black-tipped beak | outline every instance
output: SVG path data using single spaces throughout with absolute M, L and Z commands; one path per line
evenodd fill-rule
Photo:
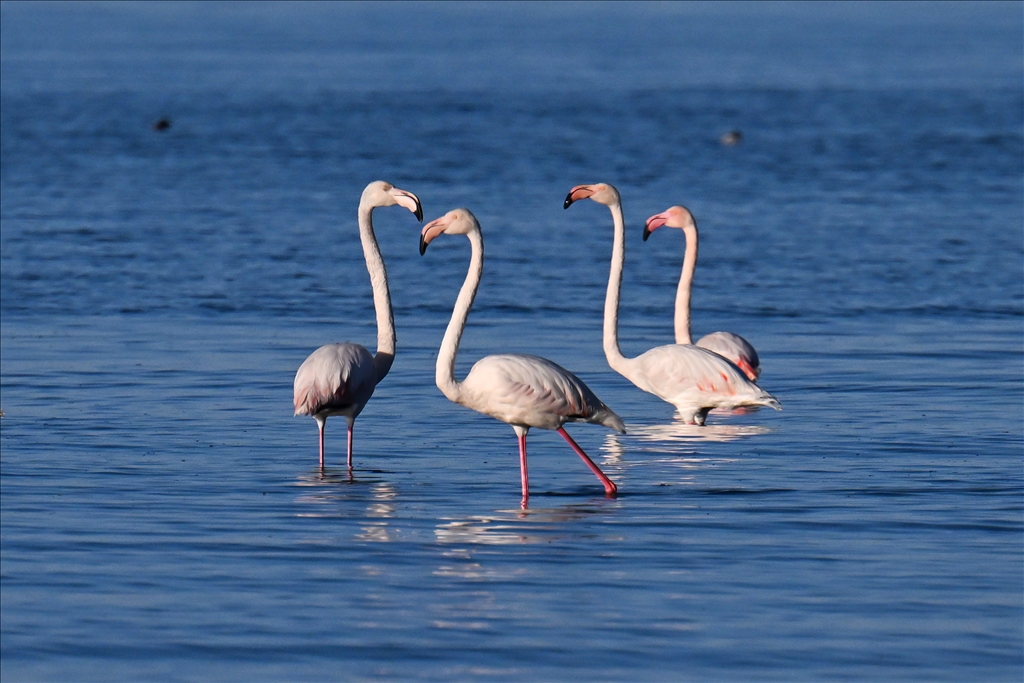
M 647 225 L 645 225 L 643 232 L 643 241 L 647 241 L 651 232 Z
M 570 191 L 565 200 L 563 205 L 563 209 L 567 209 L 574 201 L 572 198 L 572 192 Z
M 422 257 L 424 255 L 428 245 L 428 243 L 425 239 L 425 237 L 422 233 L 420 237 L 419 248 L 419 252 Z
M 420 202 L 417 199 L 416 204 L 416 209 L 414 213 L 415 216 L 419 222 L 423 222 L 423 213 Z

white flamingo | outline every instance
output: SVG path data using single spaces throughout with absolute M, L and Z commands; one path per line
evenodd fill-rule
M 519 443 L 523 508 L 527 508 L 529 492 L 526 446 L 526 437 L 531 427 L 554 430 L 559 433 L 601 481 L 608 496 L 616 493 L 616 486 L 587 455 L 562 426 L 567 422 L 587 422 L 599 424 L 624 433 L 623 421 L 610 409 L 576 376 L 553 362 L 533 355 L 515 354 L 491 355 L 478 360 L 462 382 L 454 378 L 455 361 L 461 337 L 482 276 L 484 255 L 482 234 L 477 220 L 467 208 L 453 210 L 424 226 L 420 242 L 420 254 L 425 253 L 428 244 L 440 234 L 460 234 L 468 236 L 472 251 L 468 274 L 458 296 L 453 313 L 442 342 L 436 364 L 436 384 L 448 399 L 511 425 L 517 435 Z
M 690 325 L 691 292 L 698 252 L 698 233 L 694 217 L 685 207 L 674 206 L 661 213 L 647 219 L 643 235 L 644 242 L 654 230 L 661 226 L 683 229 L 686 243 L 683 266 L 676 297 L 674 323 L 676 344 L 692 344 Z M 726 358 L 742 369 L 751 381 L 756 381 L 761 373 L 758 355 L 753 346 L 742 337 L 730 332 L 713 332 L 699 339 L 695 345 L 715 352 Z
M 690 344 L 675 344 L 656 347 L 635 358 L 625 358 L 620 349 L 617 335 L 620 292 L 625 255 L 624 222 L 619 195 L 613 185 L 601 184 L 575 186 L 567 196 L 563 207 L 568 208 L 573 202 L 587 198 L 610 207 L 613 219 L 614 237 L 610 274 L 605 303 L 603 345 L 609 365 L 640 388 L 674 405 L 684 422 L 701 425 L 712 408 L 734 408 L 742 406 L 769 406 L 781 410 L 777 400 L 748 379 L 741 370 L 732 363 L 713 352 Z
M 374 208 L 397 205 L 407 208 L 422 222 L 422 211 L 419 200 L 415 195 L 382 181 L 374 181 L 364 189 L 358 209 L 358 222 L 362 247 L 372 285 L 378 332 L 377 352 L 373 357 L 365 347 L 350 342 L 324 345 L 312 353 L 300 366 L 294 378 L 294 415 L 312 415 L 317 422 L 319 430 L 320 468 L 324 468 L 324 432 L 326 420 L 331 415 L 344 415 L 348 425 L 348 469 L 352 468 L 353 423 L 373 394 L 376 385 L 387 375 L 394 360 L 396 336 L 386 270 L 373 229 L 371 215 Z

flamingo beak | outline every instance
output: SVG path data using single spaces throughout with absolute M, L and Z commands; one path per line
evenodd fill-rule
M 568 194 L 563 205 L 563 209 L 567 209 L 574 202 L 591 197 L 595 193 L 591 186 L 587 185 L 580 185 L 573 188 Z
M 736 364 L 747 376 L 751 381 L 755 381 L 759 378 L 760 368 L 755 369 L 743 358 L 739 358 Z
M 446 215 L 432 221 L 423 227 L 420 238 L 419 251 L 421 256 L 425 254 L 427 247 L 431 241 L 444 232 L 444 231 L 453 220 Z
M 649 217 L 646 222 L 643 233 L 643 240 L 646 241 L 651 233 L 656 229 L 666 224 L 667 220 L 665 213 L 663 213 Z
M 423 215 L 420 201 L 417 196 L 407 191 L 402 190 L 398 188 L 392 188 L 387 192 L 395 199 L 396 203 L 411 211 L 416 217 L 418 221 L 423 221 Z

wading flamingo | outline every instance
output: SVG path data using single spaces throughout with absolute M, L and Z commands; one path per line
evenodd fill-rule
M 420 240 L 420 254 L 424 254 L 429 243 L 442 233 L 467 235 L 471 245 L 471 259 L 468 273 L 457 299 L 453 313 L 442 342 L 436 364 L 436 385 L 449 400 L 509 424 L 517 435 L 519 444 L 523 509 L 528 506 L 529 490 L 526 445 L 526 437 L 531 427 L 557 431 L 601 481 L 607 495 L 615 495 L 617 488 L 564 429 L 565 422 L 587 422 L 600 424 L 625 434 L 623 421 L 610 409 L 575 375 L 549 360 L 532 355 L 504 354 L 487 356 L 477 361 L 463 381 L 457 381 L 454 376 L 455 361 L 461 337 L 482 276 L 484 255 L 483 240 L 479 224 L 469 209 L 459 208 L 453 210 L 424 226 Z
M 674 322 L 676 344 L 692 344 L 690 321 L 691 291 L 698 253 L 698 231 L 692 215 L 685 207 L 674 206 L 663 212 L 647 219 L 643 235 L 644 242 L 654 230 L 662 226 L 683 229 L 686 243 L 683 266 L 676 297 Z M 740 368 L 751 381 L 756 381 L 761 373 L 757 352 L 749 342 L 740 336 L 730 332 L 714 332 L 703 337 L 697 341 L 696 345 L 714 352 L 728 359 Z
M 600 184 L 574 186 L 565 200 L 564 208 L 581 199 L 589 198 L 610 208 L 613 217 L 614 235 L 610 274 L 605 303 L 603 345 L 609 365 L 640 388 L 674 405 L 683 421 L 702 426 L 709 411 L 714 408 L 734 408 L 742 406 L 769 406 L 781 410 L 777 400 L 748 379 L 738 367 L 715 353 L 690 344 L 675 344 L 656 347 L 635 358 L 625 358 L 620 349 L 617 335 L 619 302 L 625 254 L 624 223 L 619 194 L 611 184 Z
M 324 345 L 312 353 L 300 366 L 294 378 L 294 415 L 313 415 L 319 427 L 320 469 L 324 468 L 324 432 L 326 420 L 331 415 L 344 415 L 348 425 L 348 469 L 352 470 L 353 427 L 354 421 L 371 397 L 377 384 L 386 376 L 394 360 L 396 336 L 386 270 L 373 229 L 371 215 L 374 208 L 397 205 L 407 208 L 422 222 L 422 209 L 417 196 L 382 181 L 374 181 L 364 189 L 358 209 L 358 223 L 363 251 L 372 286 L 378 331 L 377 353 L 373 357 L 365 347 L 350 342 Z

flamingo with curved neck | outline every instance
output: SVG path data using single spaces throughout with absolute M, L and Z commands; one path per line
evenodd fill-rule
M 509 424 L 517 435 L 519 444 L 522 492 L 521 506 L 527 509 L 529 496 L 526 437 L 531 427 L 557 431 L 601 481 L 608 496 L 614 495 L 618 489 L 563 428 L 565 422 L 586 422 L 600 424 L 623 433 L 625 429 L 621 419 L 610 409 L 574 374 L 547 359 L 525 354 L 504 354 L 487 356 L 476 362 L 464 380 L 459 382 L 454 375 L 455 362 L 461 338 L 482 276 L 484 255 L 483 239 L 478 221 L 468 209 L 459 208 L 423 226 L 420 242 L 420 254 L 424 254 L 429 243 L 443 233 L 466 235 L 471 245 L 471 259 L 467 275 L 458 297 L 440 348 L 436 364 L 436 385 L 449 400 Z
M 609 207 L 613 218 L 614 234 L 610 273 L 605 300 L 603 346 L 609 365 L 640 388 L 674 405 L 684 422 L 703 425 L 710 410 L 714 408 L 734 408 L 742 406 L 768 406 L 781 409 L 776 399 L 748 379 L 742 371 L 732 363 L 713 352 L 690 344 L 674 344 L 656 347 L 634 358 L 626 358 L 621 351 L 618 339 L 618 316 L 623 268 L 625 259 L 625 242 L 624 221 L 619 193 L 611 184 L 602 183 L 575 186 L 566 197 L 564 208 L 582 199 L 589 199 Z M 685 326 L 688 333 L 688 308 Z
M 644 242 L 656 228 L 663 226 L 682 229 L 685 237 L 684 261 L 677 291 L 674 320 L 676 344 L 691 344 L 690 313 L 692 283 L 698 255 L 698 232 L 695 220 L 689 210 L 681 206 L 674 206 L 647 219 L 643 235 Z M 742 337 L 730 332 L 715 332 L 704 336 L 695 344 L 721 355 L 742 369 L 751 381 L 756 381 L 761 373 L 758 354 L 752 345 Z
M 407 208 L 422 222 L 422 209 L 418 198 L 413 194 L 382 181 L 375 181 L 366 186 L 362 194 L 358 210 L 358 223 L 361 243 L 372 286 L 378 333 L 377 353 L 373 355 L 363 346 L 349 342 L 328 344 L 317 349 L 302 363 L 295 376 L 293 388 L 294 415 L 312 415 L 318 424 L 319 434 L 320 468 L 324 468 L 324 431 L 327 418 L 333 415 L 345 416 L 348 424 L 348 469 L 352 470 L 353 432 L 354 422 L 372 395 L 377 384 L 388 374 L 394 359 L 396 339 L 392 307 L 385 266 L 372 226 L 373 208 L 398 205 Z

